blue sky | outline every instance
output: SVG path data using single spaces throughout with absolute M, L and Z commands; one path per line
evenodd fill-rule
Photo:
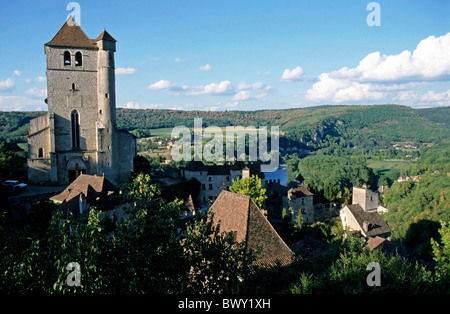
M 450 2 L 446 0 L 417 1 L 413 0 L 379 1 L 381 26 L 367 25 L 367 16 L 373 11 L 367 10 L 368 0 L 324 0 L 310 1 L 234 0 L 90 1 L 78 0 L 81 11 L 81 27 L 90 38 L 96 38 L 104 28 L 117 39 L 116 66 L 117 107 L 198 110 L 245 110 L 305 107 L 326 104 L 369 104 L 394 103 L 416 107 L 450 106 Z M 44 44 L 50 41 L 64 23 L 69 13 L 66 8 L 69 1 L 25 1 L 0 1 L 0 110 L 45 110 L 46 84 Z

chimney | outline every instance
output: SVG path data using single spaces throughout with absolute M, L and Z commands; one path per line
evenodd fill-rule
M 364 232 L 368 232 L 369 230 L 369 222 L 367 221 L 363 221 L 363 230 Z

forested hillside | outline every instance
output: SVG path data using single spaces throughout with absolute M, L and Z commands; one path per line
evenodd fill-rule
M 450 128 L 450 107 L 440 107 L 438 108 L 433 108 L 415 109 L 415 112 L 433 122 L 441 125 L 447 128 Z
M 439 124 L 450 119 L 450 111 L 445 108 L 437 112 L 433 111 L 417 111 L 405 106 L 391 105 L 376 105 L 372 106 L 324 106 L 279 110 L 241 111 L 200 111 L 158 110 L 152 109 L 144 110 L 117 108 L 117 123 L 119 128 L 130 130 L 143 130 L 184 125 L 189 127 L 193 126 L 194 118 L 202 118 L 203 126 L 215 125 L 221 127 L 234 125 L 249 126 L 279 126 L 286 140 L 296 146 L 308 145 L 310 149 L 324 148 L 333 144 L 342 147 L 374 147 L 381 148 L 394 142 L 405 141 L 416 143 L 432 142 L 437 143 L 450 137 L 450 130 Z M 42 112 L 0 112 L 0 140 L 11 142 L 26 142 L 25 137 L 30 119 L 43 114 Z

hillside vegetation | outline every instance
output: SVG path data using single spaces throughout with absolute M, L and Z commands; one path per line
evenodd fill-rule
M 119 128 L 131 131 L 139 131 L 143 134 L 147 134 L 146 130 L 160 128 L 170 128 L 181 125 L 192 127 L 194 122 L 194 118 L 202 118 L 203 126 L 215 125 L 220 127 L 229 126 L 279 126 L 288 145 L 299 146 L 308 145 L 311 150 L 326 147 L 333 144 L 343 147 L 359 146 L 364 147 L 384 147 L 394 142 L 407 141 L 414 143 L 425 143 L 429 142 L 438 143 L 450 137 L 450 130 L 441 124 L 450 119 L 450 111 L 445 108 L 434 108 L 439 112 L 424 109 L 414 110 L 408 107 L 395 105 L 382 105 L 364 106 L 324 106 L 278 110 L 240 111 L 197 111 L 163 110 L 150 109 L 146 110 L 117 108 L 117 123 Z M 10 142 L 26 142 L 25 136 L 27 133 L 29 120 L 44 113 L 42 112 L 0 112 L 0 140 Z

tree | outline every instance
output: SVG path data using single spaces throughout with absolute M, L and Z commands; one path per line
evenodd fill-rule
M 262 183 L 259 177 L 255 175 L 250 176 L 245 178 L 234 180 L 232 186 L 230 186 L 230 191 L 236 193 L 250 196 L 253 200 L 258 206 L 260 208 L 262 208 L 264 202 L 267 197 L 266 194 L 266 190 L 262 187 Z
M 187 237 L 184 241 L 183 246 L 185 253 L 187 263 L 190 267 L 185 293 L 238 293 L 242 285 L 247 279 L 251 277 L 251 264 L 255 259 L 254 252 L 248 248 L 244 242 L 236 242 L 235 234 L 231 232 L 220 232 L 220 225 L 213 224 L 213 213 L 209 212 L 204 214 L 192 224 L 187 227 Z
M 439 229 L 439 233 L 441 238 L 440 243 L 432 238 L 431 242 L 433 253 L 433 258 L 436 263 L 436 275 L 448 285 L 450 285 L 450 228 L 446 222 L 441 221 L 441 228 Z

